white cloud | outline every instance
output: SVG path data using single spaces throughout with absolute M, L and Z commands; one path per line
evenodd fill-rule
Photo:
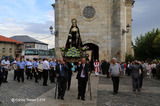
M 54 26 L 54 12 L 51 5 L 54 1 L 55 0 L 47 0 L 43 1 L 37 0 L 0 0 L 0 5 L 1 3 L 0 10 L 0 16 L 1 14 L 0 21 L 0 35 L 3 35 L 9 37 L 16 35 L 28 35 L 39 40 L 39 39 L 44 42 L 49 44 L 49 48 L 54 47 L 54 37 L 46 38 L 47 39 L 40 39 L 46 37 L 51 36 L 49 29 L 50 25 Z M 53 38 L 53 40 L 49 40 L 52 39 Z
M 54 46 L 54 37 L 49 37 L 48 39 L 48 36 L 51 36 L 49 29 L 50 23 L 52 23 L 52 21 L 47 21 L 44 23 L 32 23 L 23 21 L 19 22 L 18 22 L 15 20 L 11 18 L 7 18 L 3 20 L 5 21 L 4 22 L 0 24 L 0 33 L 1 31 L 0 35 L 6 36 L 9 37 L 16 35 L 28 35 L 38 40 L 40 40 L 44 42 L 49 44 L 49 48 L 53 48 Z M 46 39 L 44 38 L 47 37 Z M 43 38 L 45 39 L 42 39 Z

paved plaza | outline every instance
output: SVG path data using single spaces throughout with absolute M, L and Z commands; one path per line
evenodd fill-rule
M 97 98 L 97 106 L 160 106 L 160 100 L 159 102 L 160 94 L 160 81 L 155 80 L 144 79 L 144 84 L 142 89 L 141 92 L 138 92 L 138 90 L 135 94 L 132 90 L 132 83 L 131 77 L 126 76 L 128 77 L 122 78 L 120 80 L 120 89 L 118 94 L 117 95 L 113 95 L 112 92 L 112 83 L 111 79 L 107 79 L 106 77 L 102 76 L 100 76 L 99 79 L 99 89 L 97 93 L 98 97 Z
M 34 83 L 34 80 L 25 80 L 24 84 L 23 82 L 18 83 L 17 81 L 13 81 L 13 71 L 10 71 L 9 74 L 8 83 L 3 83 L 0 89 L 0 99 L 2 102 L 1 106 L 53 106 L 159 106 L 160 104 L 159 97 L 160 99 L 160 81 L 159 81 L 155 79 L 148 80 L 150 79 L 144 79 L 144 85 L 142 90 L 143 91 L 134 93 L 132 92 L 132 88 L 131 81 L 132 83 L 131 77 L 125 76 L 124 78 L 120 79 L 120 86 L 119 93 L 116 95 L 112 95 L 112 83 L 111 79 L 107 79 L 105 75 L 100 75 L 99 77 L 95 77 L 93 74 L 91 75 L 92 95 L 92 100 L 90 100 L 90 94 L 87 86 L 86 95 L 86 99 L 85 101 L 79 100 L 77 100 L 77 86 L 76 73 L 74 73 L 72 79 L 72 83 L 70 91 L 66 91 L 65 97 L 64 98 L 65 100 L 54 99 L 55 84 L 56 83 L 52 84 L 48 82 L 49 86 L 42 86 L 42 81 L 41 79 L 39 83 Z
M 0 106 L 2 105 L 6 106 L 22 106 L 28 103 L 29 103 L 30 100 L 26 100 L 29 99 L 33 99 L 37 98 L 46 92 L 54 88 L 55 86 L 55 84 L 50 84 L 49 82 L 49 86 L 45 87 L 47 86 L 42 86 L 42 80 L 39 81 L 39 83 L 35 83 L 33 78 L 32 80 L 28 79 L 30 80 L 27 80 L 25 75 L 25 78 L 24 83 L 20 82 L 19 84 L 18 82 L 13 80 L 13 71 L 14 70 L 10 71 L 9 70 L 8 83 L 3 83 L 1 87 L 0 88 L 0 101 L 2 101 L 2 104 L 0 104 Z M 42 99 L 41 101 L 43 101 Z

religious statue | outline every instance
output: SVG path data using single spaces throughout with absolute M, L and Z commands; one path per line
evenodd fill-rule
M 80 35 L 80 33 L 79 29 L 77 25 L 77 21 L 75 18 L 71 20 L 72 24 L 71 28 L 70 29 L 67 41 L 66 46 L 67 50 L 68 49 L 72 47 L 77 47 L 75 48 L 80 49 L 82 47 L 82 43 Z

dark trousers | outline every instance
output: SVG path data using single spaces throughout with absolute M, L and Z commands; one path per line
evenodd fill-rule
M 3 80 L 3 82 L 7 82 L 8 73 L 9 72 L 4 69 L 6 68 L 2 68 L 3 74 L 5 77 Z
M 105 75 L 105 70 L 106 69 L 102 68 L 102 74 Z
M 142 88 L 143 82 L 143 74 L 141 74 L 141 76 L 139 78 L 139 88 Z
M 27 68 L 26 71 L 27 79 L 29 79 L 29 76 L 31 80 L 32 78 L 32 72 L 31 68 Z
M 132 81 L 133 91 L 136 91 L 137 88 L 139 90 L 140 89 L 139 84 L 139 79 L 137 78 L 132 78 Z
M 85 98 L 85 95 L 87 82 L 86 78 L 79 78 L 78 81 L 78 96 L 82 98 Z
M 43 85 L 47 85 L 48 75 L 48 70 L 43 69 Z
M 67 79 L 67 84 L 68 90 L 70 90 L 71 80 L 72 76 L 69 76 L 68 81 Z
M 132 75 L 131 74 L 131 71 L 128 67 L 128 76 Z
M 153 77 L 156 77 L 156 69 L 152 69 Z
M 38 71 L 38 79 L 41 79 L 42 75 L 42 72 Z
M 36 68 L 36 71 L 35 71 L 35 69 L 33 68 L 33 71 L 34 71 L 34 78 L 35 78 L 35 82 L 38 82 L 38 69 Z M 37 72 L 36 72 L 37 71 Z
M 119 87 L 119 75 L 118 77 L 112 76 L 113 88 L 113 92 L 118 93 Z
M 17 76 L 18 82 L 20 82 L 20 78 L 21 78 L 23 83 L 24 81 L 24 69 L 19 69 L 18 74 L 18 78 Z
M 16 70 L 14 70 L 14 79 L 15 81 L 18 76 L 18 71 Z
M 2 83 L 3 82 L 3 78 L 0 78 L 0 87 Z
M 66 89 L 66 84 L 67 80 L 63 77 L 59 77 L 58 80 L 58 96 L 60 97 L 64 97 Z
M 107 78 L 109 78 L 109 73 L 107 68 L 106 75 L 107 73 Z
M 56 70 L 52 69 L 50 70 L 49 71 L 49 76 L 51 83 L 55 82 L 55 71 Z

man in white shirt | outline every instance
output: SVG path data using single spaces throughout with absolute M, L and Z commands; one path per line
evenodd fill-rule
M 89 76 L 91 71 L 90 67 L 88 63 L 86 63 L 86 59 L 84 58 L 82 58 L 82 63 L 78 69 L 78 71 L 76 79 L 78 79 L 78 95 L 77 99 L 78 99 L 82 98 L 80 99 L 85 101 L 85 97 L 86 87 L 88 79 Z
M 49 86 L 47 85 L 48 75 L 48 71 L 50 68 L 49 63 L 46 58 L 43 62 L 43 85 L 45 86 Z
M 8 70 L 5 69 L 9 68 L 10 64 L 9 59 L 8 61 L 8 57 L 5 57 L 5 59 L 1 61 L 1 63 L 3 74 L 5 77 L 3 82 L 5 83 L 9 82 L 7 80 L 8 73 Z

